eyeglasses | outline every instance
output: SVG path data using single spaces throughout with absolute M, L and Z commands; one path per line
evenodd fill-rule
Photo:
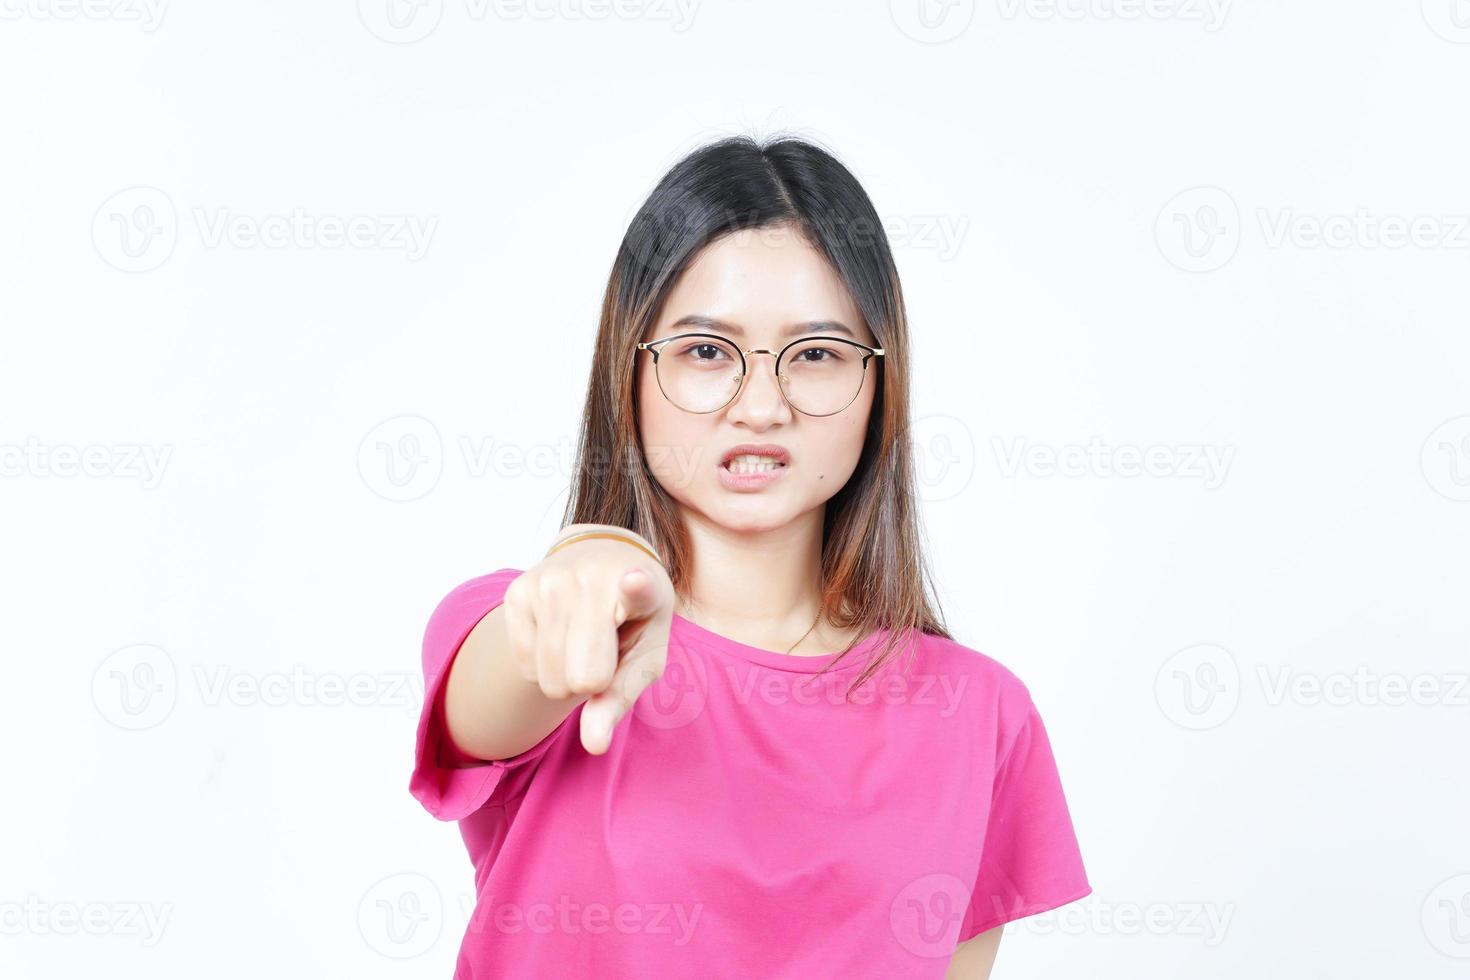
M 775 357 L 775 371 L 783 397 L 797 412 L 818 417 L 837 414 L 853 402 L 863 386 L 869 359 L 883 356 L 886 351 L 843 338 L 822 336 L 798 338 L 775 353 L 768 349 L 742 350 L 727 338 L 711 333 L 686 333 L 650 342 L 640 342 L 636 349 L 652 352 L 659 386 L 666 399 L 685 412 L 704 414 L 720 410 L 736 399 L 748 371 L 746 355 L 765 354 Z

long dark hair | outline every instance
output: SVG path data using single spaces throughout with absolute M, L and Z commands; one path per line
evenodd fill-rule
M 649 472 L 638 432 L 635 345 L 650 332 L 673 284 L 704 246 L 739 229 L 790 226 L 824 255 L 842 279 L 884 354 L 862 454 L 851 479 L 826 503 L 821 562 L 823 616 L 841 630 L 858 626 L 861 638 L 885 628 L 888 632 L 848 691 L 848 695 L 899 653 L 911 630 L 951 638 L 925 588 L 930 574 L 922 553 L 910 441 L 908 328 L 899 279 L 880 219 L 856 177 L 829 151 L 800 138 L 776 137 L 762 143 L 746 136 L 731 136 L 698 148 L 671 168 L 640 207 L 623 238 L 605 293 L 577 451 L 578 467 L 562 523 L 601 523 L 631 528 L 656 545 L 679 597 L 687 599 L 690 543 L 675 503 Z

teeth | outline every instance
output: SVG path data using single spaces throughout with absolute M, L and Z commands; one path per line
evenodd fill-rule
M 741 475 L 766 472 L 779 468 L 780 464 L 771 457 L 744 454 L 733 457 L 726 467 L 733 473 Z

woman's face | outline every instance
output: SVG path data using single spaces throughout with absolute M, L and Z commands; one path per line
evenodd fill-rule
M 746 354 L 746 376 L 737 398 L 721 409 L 703 414 L 690 413 L 671 403 L 661 390 L 652 353 L 640 352 L 637 383 L 641 439 L 650 468 L 661 486 L 686 509 L 730 530 L 757 531 L 778 528 L 825 504 L 848 481 L 860 458 L 881 359 L 871 357 L 854 400 L 838 413 L 817 418 L 797 412 L 786 402 L 774 373 L 775 357 L 762 354 Z M 875 340 L 843 284 L 822 255 L 787 226 L 737 230 L 708 245 L 681 276 L 666 301 L 648 341 L 693 332 L 721 334 L 743 350 L 762 348 L 775 352 L 800 336 L 848 336 L 834 325 L 846 325 L 852 339 L 876 348 Z M 790 459 L 771 475 L 743 477 L 728 468 L 724 456 L 740 444 L 764 444 L 784 448 Z M 805 370 L 814 371 L 831 356 L 819 352 L 805 355 L 806 367 L 783 364 L 783 372 L 792 376 L 793 396 Z M 719 371 L 720 351 L 706 347 L 680 355 L 702 359 L 695 370 Z M 662 359 L 689 345 L 680 340 L 663 347 Z M 841 346 L 841 356 L 860 358 L 861 351 Z

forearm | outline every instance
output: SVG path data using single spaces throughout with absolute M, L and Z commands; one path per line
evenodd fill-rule
M 466 639 L 450 667 L 444 698 L 444 723 L 449 736 L 443 763 L 453 766 L 473 765 L 483 761 L 509 758 L 531 748 L 561 723 L 586 696 L 575 696 L 560 700 L 548 699 L 537 684 L 522 677 L 516 669 L 505 628 L 504 606 L 498 606 L 480 620 Z
M 444 697 L 444 723 L 449 736 L 442 762 L 452 766 L 473 765 L 485 760 L 506 759 L 534 746 L 559 725 L 589 695 L 577 694 L 562 698 L 548 698 L 537 683 L 520 675 L 506 622 L 506 608 L 503 602 L 484 616 L 470 632 L 450 666 Z M 571 524 L 559 531 L 552 545 L 577 532 L 606 528 L 605 524 Z

